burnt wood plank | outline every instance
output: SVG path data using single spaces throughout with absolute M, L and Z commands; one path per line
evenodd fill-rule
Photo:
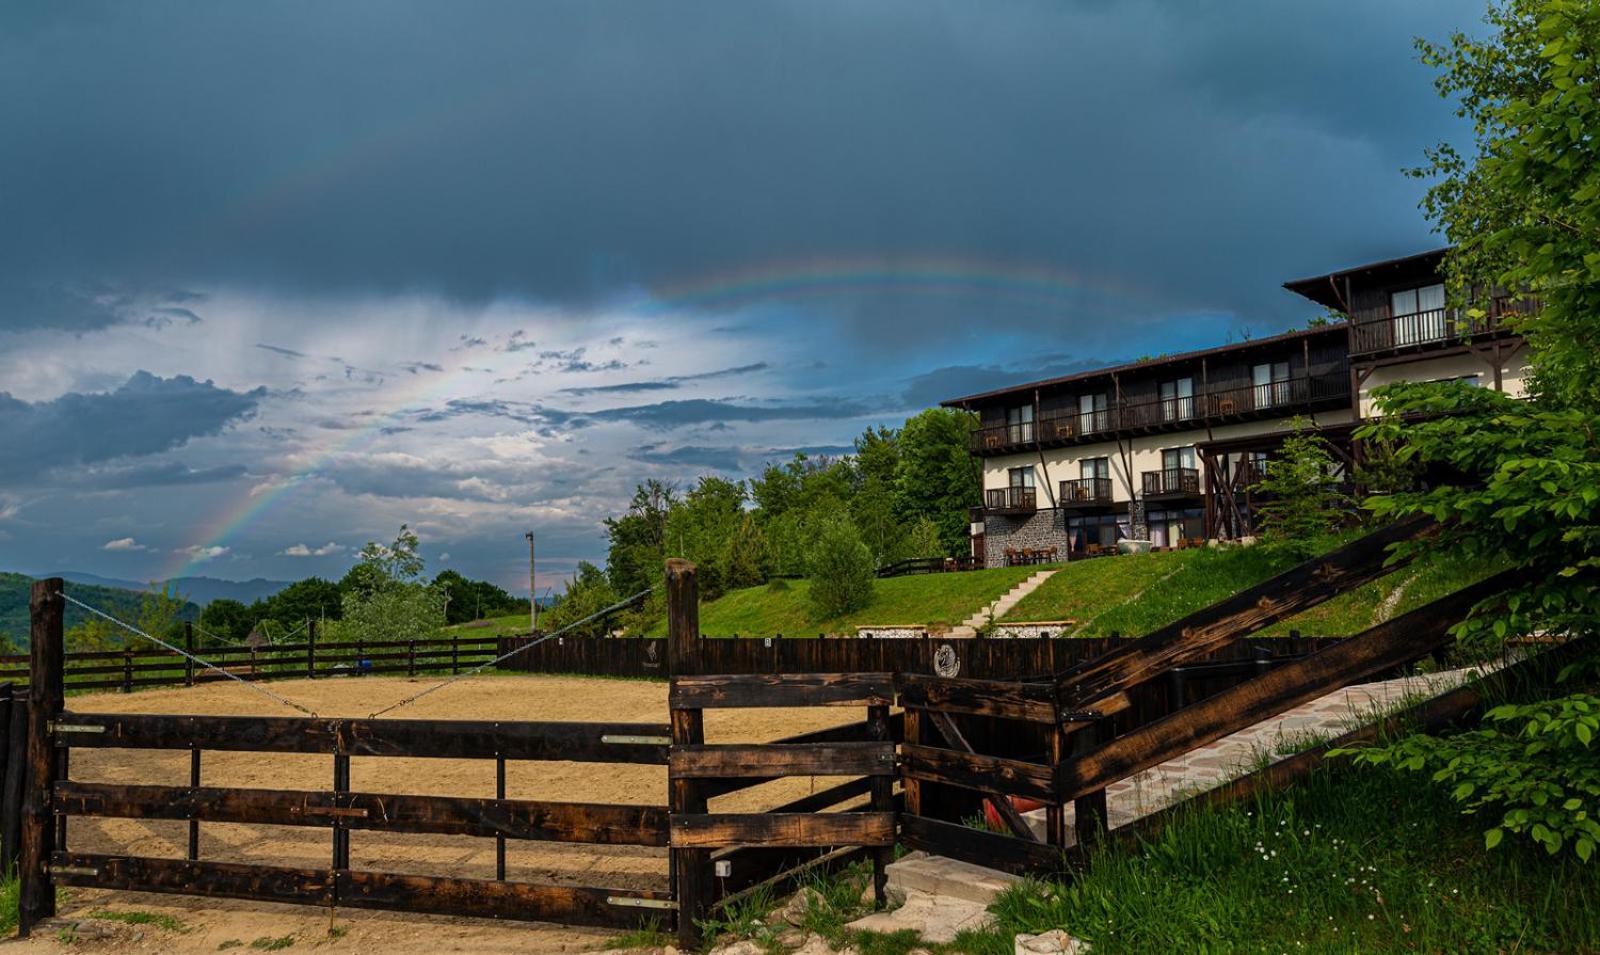
M 614 927 L 633 927 L 672 908 L 670 894 L 659 892 L 417 876 L 355 870 L 306 869 L 156 858 L 57 853 L 52 862 L 51 873 L 57 884 L 111 889 L 305 904 L 391 910 L 431 914 Z
M 1419 517 L 1396 522 L 1160 629 L 1115 652 L 1084 662 L 1056 677 L 1056 698 L 1065 712 L 1091 708 L 1109 713 L 1126 705 L 1125 691 L 1181 664 L 1197 660 L 1231 642 L 1391 572 L 1400 564 L 1384 565 L 1392 545 L 1436 532 L 1438 526 L 1429 518 Z
M 27 712 L 26 772 L 20 823 L 19 914 L 19 934 L 26 937 L 34 924 L 56 914 L 56 894 L 44 870 L 56 846 L 57 832 L 49 802 L 50 792 L 62 764 L 52 744 L 50 726 L 63 710 L 65 583 L 60 577 L 33 581 L 30 598 L 31 676 Z
M 902 673 L 896 675 L 895 682 L 903 706 L 923 708 L 930 710 L 1039 722 L 1055 722 L 1056 708 L 1051 685 L 1011 681 L 946 678 L 917 674 Z
M 776 744 L 833 742 L 862 742 L 872 740 L 874 731 L 871 721 L 863 721 L 817 730 L 772 741 Z M 780 777 L 773 776 L 744 778 L 706 779 L 699 784 L 706 799 L 758 785 Z M 893 713 L 887 720 L 888 740 L 898 741 L 903 737 L 905 713 Z
M 908 847 L 1018 874 L 1050 874 L 1065 868 L 1070 856 L 1058 848 L 1034 842 L 907 813 L 900 816 L 900 841 Z
M 963 752 L 923 745 L 905 744 L 902 749 L 904 775 L 912 779 L 947 784 L 1001 796 L 1027 796 L 1047 800 L 1055 799 L 1056 790 L 1051 767 L 1013 759 Z
M 670 772 L 677 777 L 771 777 L 797 775 L 892 775 L 895 771 L 893 742 L 863 742 L 857 743 L 782 744 L 723 744 L 674 746 L 670 756 Z
M 489 799 L 357 792 L 337 794 L 328 792 L 150 786 L 61 781 L 54 789 L 57 810 L 71 815 L 149 819 L 193 819 L 202 821 L 328 827 L 337 822 L 349 829 L 504 837 L 510 839 L 620 845 L 667 846 L 667 813 L 663 807 Z
M 1032 831 L 1016 808 L 1011 803 L 1008 796 L 991 796 L 987 801 L 993 808 L 1016 837 L 1030 840 L 1034 839 Z M 948 714 L 940 711 L 929 711 L 928 716 L 932 724 L 950 747 L 966 753 L 974 753 L 974 749 Z
M 671 843 L 674 847 L 711 848 L 738 846 L 774 847 L 887 846 L 894 843 L 895 824 L 893 812 L 801 813 L 691 814 L 674 815 L 671 820 Z
M 1061 799 L 1071 799 L 1156 765 L 1356 681 L 1420 658 L 1451 640 L 1450 628 L 1464 617 L 1476 603 L 1500 593 L 1522 577 L 1519 572 L 1506 571 L 1367 630 L 1339 644 L 1278 668 L 1131 732 L 1057 767 Z
M 667 724 L 429 720 L 344 719 L 273 717 L 179 716 L 140 714 L 68 713 L 61 720 L 67 727 L 56 734 L 57 744 L 81 748 L 187 749 L 348 755 L 531 760 L 665 764 L 671 727 Z M 94 731 L 75 731 L 72 726 L 99 727 Z M 664 742 L 632 742 L 631 737 Z
M 669 707 L 676 709 L 887 705 L 893 701 L 894 691 L 892 673 L 816 673 L 812 674 L 763 674 L 683 676 L 674 678 L 669 693 Z

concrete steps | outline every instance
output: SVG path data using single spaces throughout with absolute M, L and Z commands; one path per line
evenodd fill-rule
M 991 619 L 998 620 L 1058 571 L 1058 567 L 1039 571 L 1020 583 L 996 600 L 986 606 L 951 630 L 951 636 L 966 637 L 974 636 L 978 629 L 986 625 Z

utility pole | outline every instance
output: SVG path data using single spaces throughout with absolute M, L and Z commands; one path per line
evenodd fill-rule
M 538 610 L 537 593 L 535 586 L 535 540 L 534 533 L 530 530 L 524 533 L 529 545 L 530 612 L 531 626 L 531 633 L 537 633 Z

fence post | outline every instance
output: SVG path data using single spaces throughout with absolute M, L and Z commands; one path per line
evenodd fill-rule
M 133 673 L 134 651 L 130 648 L 124 648 L 122 692 L 129 695 L 133 690 Z
M 882 907 L 886 902 L 887 866 L 894 860 L 894 847 L 892 838 L 890 845 L 873 848 L 873 878 L 872 883 L 875 905 Z M 894 776 L 871 776 L 871 803 L 874 811 L 892 813 L 894 809 L 893 788 Z M 888 721 L 889 709 L 887 705 L 868 706 L 869 735 L 874 741 L 886 742 L 891 740 Z
M 308 622 L 307 633 L 306 676 L 309 680 L 315 678 L 315 665 L 318 621 L 313 619 Z
M 453 635 L 451 639 L 451 669 L 452 675 L 459 674 L 459 649 L 460 635 Z M 500 651 L 497 643 L 496 652 L 496 656 L 500 656 Z
M 698 596 L 695 564 L 675 557 L 666 562 L 668 644 L 667 662 L 670 675 L 676 677 L 696 670 L 698 643 Z M 698 922 L 708 912 L 713 890 L 709 850 L 670 848 L 673 883 L 677 904 L 677 932 L 680 949 L 698 950 L 702 940 Z M 706 812 L 707 800 L 699 783 L 692 779 L 675 778 L 669 768 L 669 812 L 673 814 L 698 814 Z M 670 711 L 673 748 L 704 743 L 703 711 L 698 709 L 674 709 Z
M 63 709 L 64 625 L 64 579 L 52 578 L 33 582 L 30 603 L 31 633 L 27 755 L 28 773 L 25 785 L 21 832 L 22 858 L 20 868 L 19 935 L 26 937 L 36 923 L 53 916 L 56 911 L 55 894 L 47 872 L 56 834 L 52 821 L 51 797 L 59 763 L 51 739 L 51 726 Z
M 184 659 L 185 675 L 185 685 L 189 687 L 194 686 L 195 672 L 194 660 L 195 646 L 194 628 L 192 622 L 185 622 L 184 626 L 185 634 L 185 649 L 188 655 Z
M 408 677 L 416 677 L 416 639 L 411 637 L 408 641 Z

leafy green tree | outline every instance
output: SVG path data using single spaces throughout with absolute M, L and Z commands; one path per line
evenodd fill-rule
M 308 620 L 338 619 L 341 613 L 342 594 L 339 584 L 317 577 L 310 577 L 292 583 L 277 593 L 253 606 L 257 619 L 270 618 L 291 631 Z
M 1350 501 L 1340 489 L 1335 460 L 1325 439 L 1309 428 L 1307 422 L 1297 417 L 1290 422 L 1292 432 L 1268 464 L 1262 477 L 1252 488 L 1266 498 L 1259 508 L 1263 530 L 1269 538 L 1306 550 L 1313 548 L 1316 540 L 1333 531 L 1350 511 Z
M 527 601 L 514 598 L 500 587 L 490 582 L 468 578 L 456 571 L 447 569 L 436 575 L 433 584 L 449 598 L 446 608 L 447 624 L 457 624 L 486 617 L 527 611 Z
M 1492 649 L 1511 634 L 1548 633 L 1583 639 L 1585 654 L 1529 699 L 1495 710 L 1481 730 L 1451 737 L 1414 736 L 1392 746 L 1364 751 L 1363 759 L 1432 772 L 1466 811 L 1487 816 L 1486 845 L 1495 846 L 1508 832 L 1534 841 L 1553 854 L 1568 849 L 1587 861 L 1600 839 L 1594 808 L 1600 801 L 1600 757 L 1592 743 L 1600 724 L 1600 665 L 1592 643 L 1600 623 L 1600 452 L 1595 426 L 1600 407 L 1600 163 L 1595 160 L 1595 136 L 1600 127 L 1596 80 L 1600 64 L 1600 5 L 1570 0 L 1510 0 L 1490 6 L 1485 36 L 1454 35 L 1446 44 L 1420 43 L 1424 61 L 1439 68 L 1438 88 L 1472 124 L 1475 139 L 1470 156 L 1440 145 L 1417 175 L 1436 179 L 1423 204 L 1455 246 L 1446 259 L 1452 303 L 1481 319 L 1486 289 L 1537 295 L 1535 313 L 1511 322 L 1525 335 L 1534 372 L 1527 402 L 1459 384 L 1394 384 L 1377 392 L 1386 417 L 1359 432 L 1362 439 L 1401 442 L 1400 453 L 1444 478 L 1429 489 L 1393 493 L 1367 502 L 1381 521 L 1424 512 L 1444 522 L 1439 538 L 1406 551 L 1467 555 L 1520 569 L 1526 582 L 1479 606 L 1457 632 L 1466 643 Z
M 638 486 L 625 515 L 605 520 L 608 543 L 607 572 L 611 585 L 616 592 L 631 595 L 654 586 L 660 579 L 666 554 L 666 531 L 668 516 L 677 503 L 676 487 L 654 479 Z
M 918 520 L 909 533 L 905 547 L 905 557 L 910 558 L 936 557 L 943 555 L 943 544 L 937 524 L 927 517 L 923 517 Z
M 188 604 L 187 599 L 177 591 L 175 584 L 169 581 L 163 584 L 152 582 L 142 595 L 137 625 L 142 632 L 173 645 L 181 645 L 183 638 L 183 613 Z M 131 636 L 125 644 L 142 650 L 151 645 L 142 638 Z
M 444 592 L 421 580 L 426 565 L 418 553 L 419 539 L 404 523 L 395 541 L 388 545 L 370 541 L 359 554 L 359 563 L 345 579 L 353 581 L 342 602 L 342 619 L 329 628 L 334 639 L 367 641 L 421 639 L 430 636 L 444 624 Z
M 220 640 L 229 643 L 238 643 L 245 640 L 256 617 L 252 614 L 252 610 L 240 601 L 228 598 L 219 598 L 210 602 L 201 613 L 198 623 L 198 628 Z M 203 644 L 210 641 L 201 633 L 198 637 Z
M 618 598 L 605 573 L 589 562 L 580 562 L 573 578 L 559 601 L 543 615 L 541 623 L 546 632 L 555 632 L 598 612 L 617 602 Z M 585 637 L 604 636 L 607 620 L 599 619 L 567 631 L 571 635 Z
M 810 580 L 809 599 L 815 619 L 826 620 L 866 607 L 872 599 L 875 577 L 872 555 L 851 521 L 841 516 L 836 516 L 823 522 L 818 530 L 810 559 Z
M 754 514 L 746 512 L 742 515 L 735 533 L 728 538 L 726 554 L 722 557 L 726 588 L 730 590 L 759 585 L 767 580 L 767 544 L 766 537 Z
M 939 528 L 942 556 L 966 554 L 969 544 L 969 521 L 967 508 L 980 500 L 981 482 L 968 451 L 968 435 L 976 423 L 973 414 L 955 409 L 934 408 L 926 410 L 907 420 L 899 438 L 900 461 L 895 486 L 897 512 L 906 520 L 929 519 Z
M 668 514 L 666 533 L 667 550 L 670 554 L 692 560 L 698 566 L 700 587 L 705 599 L 715 599 L 729 589 L 728 578 L 729 543 L 735 536 L 743 521 L 746 492 L 742 484 L 709 475 L 703 477 Z
M 902 524 L 896 517 L 890 485 L 878 476 L 867 478 L 850 503 L 850 514 L 863 540 L 867 545 L 877 566 L 882 566 L 899 559 L 905 548 L 905 537 Z

